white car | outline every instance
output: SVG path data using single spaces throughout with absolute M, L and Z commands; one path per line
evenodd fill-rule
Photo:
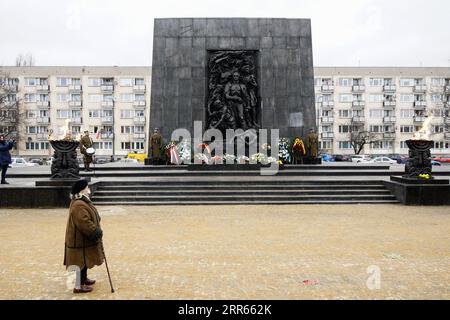
M 369 162 L 371 163 L 375 163 L 392 164 L 396 164 L 397 162 L 397 161 L 387 157 L 376 157 Z
M 139 161 L 136 159 L 126 158 L 124 158 L 120 160 L 116 163 L 123 164 L 139 164 Z
M 351 158 L 353 163 L 357 163 L 366 162 L 366 163 L 371 161 L 371 157 L 367 155 L 352 155 Z
M 17 157 L 10 159 L 12 160 L 11 167 L 27 167 L 36 166 L 39 164 L 35 163 L 32 163 L 28 162 L 23 158 L 15 158 Z

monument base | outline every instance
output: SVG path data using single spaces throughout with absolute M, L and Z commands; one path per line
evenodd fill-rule
M 450 205 L 450 184 L 448 179 L 432 179 L 428 180 L 422 179 L 405 178 L 403 177 L 391 176 L 389 181 L 384 181 L 385 186 L 394 194 L 398 201 L 406 205 Z
M 77 181 L 83 179 L 89 182 L 91 181 L 91 177 L 83 177 L 85 178 L 75 179 L 52 179 L 40 180 L 35 182 L 35 186 L 39 187 L 40 186 L 62 187 L 70 187 Z

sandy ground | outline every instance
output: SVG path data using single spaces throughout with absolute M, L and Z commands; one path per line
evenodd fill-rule
M 100 207 L 106 253 L 116 292 L 111 294 L 104 264 L 89 271 L 89 277 L 98 280 L 91 294 L 73 295 L 70 288 L 73 278 L 62 265 L 67 210 L 61 209 L 0 210 L 0 299 L 350 299 L 450 299 L 450 207 L 407 207 L 400 205 L 300 205 L 272 206 L 220 206 Z M 368 277 L 379 280 L 380 288 L 376 289 L 377 282 L 369 281 L 376 288 L 368 289 Z M 379 279 L 372 271 L 378 268 L 380 272 Z

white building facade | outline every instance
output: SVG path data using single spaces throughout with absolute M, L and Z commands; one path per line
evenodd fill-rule
M 79 136 L 85 130 L 89 130 L 99 157 L 123 157 L 132 152 L 147 153 L 149 130 L 151 76 L 151 67 L 2 67 L 0 77 L 8 76 L 5 81 L 17 91 L 9 98 L 19 100 L 22 117 L 18 129 L 20 136 L 18 147 L 13 153 L 29 158 L 34 157 L 49 158 L 53 152 L 49 146 L 48 135 L 51 130 L 58 136 L 67 123 L 73 136 Z M 431 152 L 436 155 L 450 154 L 450 68 L 351 67 L 315 67 L 315 100 L 321 152 L 333 154 L 353 154 L 349 132 L 352 126 L 357 125 L 377 136 L 377 141 L 364 147 L 361 154 L 407 154 L 408 150 L 405 141 L 421 128 L 427 117 L 432 117 L 429 129 L 436 146 Z M 1 123 L 0 133 L 12 130 L 9 124 Z
M 53 152 L 49 146 L 48 139 L 49 133 L 53 131 L 53 137 L 59 137 L 67 124 L 73 137 L 79 137 L 86 130 L 90 130 L 90 135 L 93 139 L 97 157 L 125 157 L 129 152 L 147 153 L 148 124 L 150 112 L 151 67 L 58 67 L 1 67 L 2 75 L 7 75 L 9 83 L 15 83 L 17 93 L 15 99 L 20 101 L 19 105 L 21 117 L 20 124 L 17 129 L 20 137 L 18 147 L 14 153 L 27 158 L 36 157 L 49 158 Z M 8 130 L 0 125 L 0 132 Z
M 321 150 L 326 153 L 337 154 L 355 154 L 350 142 L 350 128 L 355 125 L 360 126 L 365 131 L 371 132 L 376 139 L 373 143 L 365 145 L 361 154 L 407 154 L 408 150 L 405 141 L 412 137 L 415 132 L 421 129 L 426 119 L 431 116 L 429 129 L 430 137 L 435 143 L 435 148 L 430 151 L 437 155 L 450 154 L 450 68 L 354 67 L 315 67 L 315 88 L 317 117 Z

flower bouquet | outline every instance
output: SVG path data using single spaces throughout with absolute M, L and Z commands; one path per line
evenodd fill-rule
M 231 154 L 227 154 L 227 152 L 224 156 L 224 161 L 225 159 L 226 163 L 234 163 L 235 159 L 236 161 L 236 156 Z
M 246 164 L 248 163 L 250 159 L 247 156 L 243 155 L 239 157 L 238 156 L 238 160 L 237 158 L 239 164 Z

